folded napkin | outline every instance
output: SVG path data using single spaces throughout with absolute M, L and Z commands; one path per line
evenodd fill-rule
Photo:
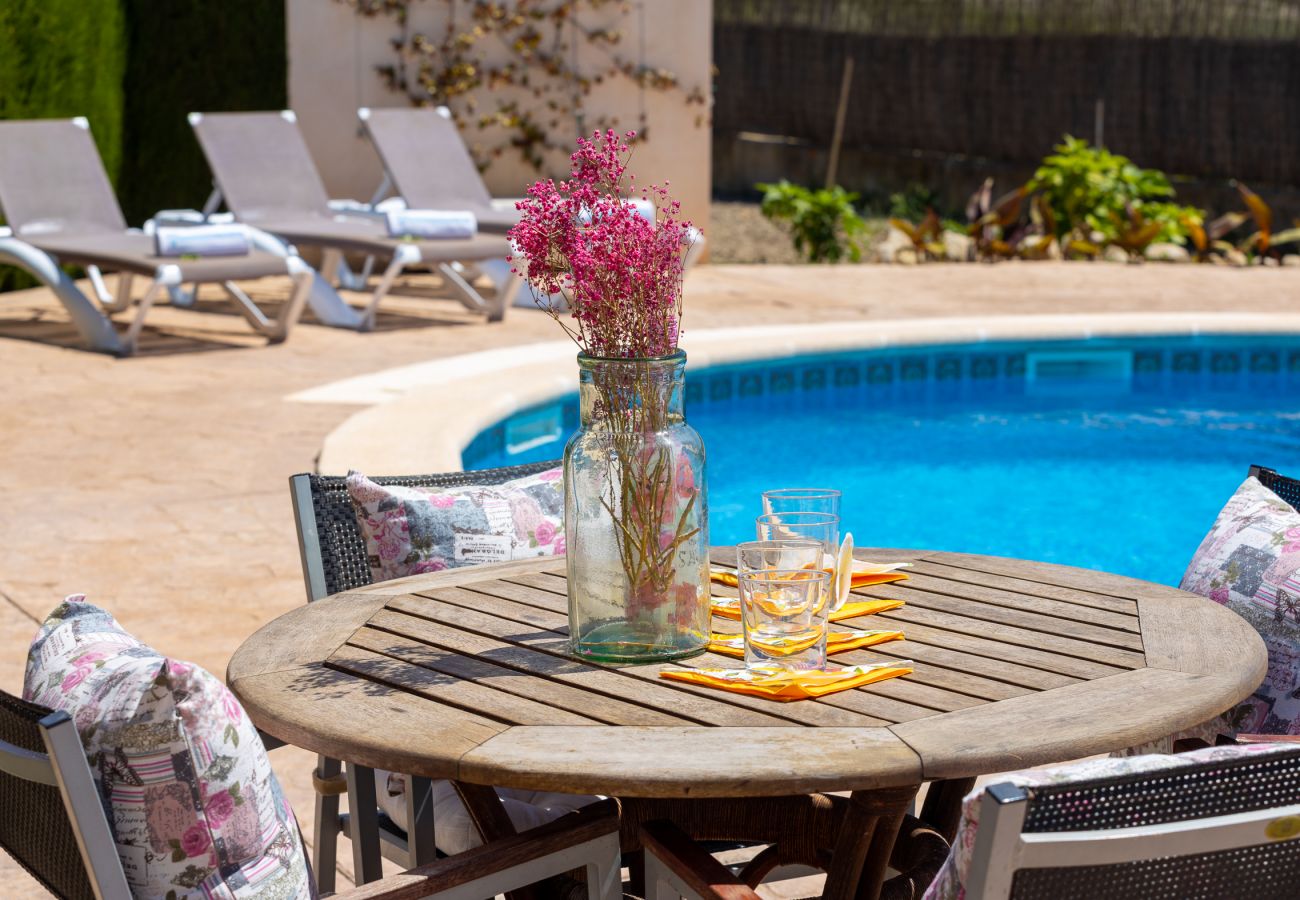
M 386 211 L 388 235 L 396 238 L 439 239 L 465 239 L 474 237 L 477 231 L 477 220 L 475 214 L 470 211 L 402 209 Z
M 893 599 L 874 599 L 864 598 L 860 600 L 852 600 L 836 611 L 832 611 L 829 615 L 830 621 L 834 622 L 896 609 L 905 605 L 905 601 Z M 741 619 L 739 598 L 712 596 L 712 614 L 735 620 Z
M 908 674 L 913 671 L 913 664 L 909 659 L 894 662 L 848 666 L 826 670 L 793 671 L 774 666 L 760 666 L 744 669 L 703 668 L 699 669 L 665 669 L 660 672 L 661 678 L 696 684 L 786 702 L 817 697 Z
M 208 257 L 245 256 L 250 253 L 251 246 L 245 226 L 238 224 L 221 224 L 223 225 L 159 226 L 154 230 L 155 252 L 158 257 L 176 258 L 183 257 Z
M 839 631 L 831 630 L 827 636 L 827 654 L 834 654 L 890 641 L 903 639 L 903 632 L 892 630 L 847 630 Z M 713 632 L 710 639 L 709 651 L 738 658 L 743 658 L 744 652 L 743 634 L 728 634 Z

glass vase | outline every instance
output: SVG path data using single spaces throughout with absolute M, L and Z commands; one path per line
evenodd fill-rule
M 570 644 L 574 656 L 603 662 L 642 663 L 686 657 L 703 652 L 709 640 L 710 603 L 705 452 L 700 435 L 686 423 L 683 410 L 685 352 L 679 351 L 669 356 L 650 359 L 608 359 L 579 354 L 581 426 L 567 444 L 564 456 L 565 516 Z

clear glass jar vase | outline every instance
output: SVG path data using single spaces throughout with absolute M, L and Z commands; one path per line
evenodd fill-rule
M 579 354 L 581 426 L 567 444 L 564 456 L 565 515 L 570 646 L 575 656 L 605 662 L 653 662 L 703 653 L 709 638 L 710 605 L 705 450 L 699 434 L 686 423 L 683 410 L 685 352 L 679 351 L 669 356 L 650 359 L 608 359 Z

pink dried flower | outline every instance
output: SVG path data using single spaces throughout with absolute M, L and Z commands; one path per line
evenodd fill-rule
M 517 206 L 524 216 L 509 234 L 516 252 L 511 259 L 541 299 L 560 293 L 569 297 L 573 326 L 565 322 L 551 302 L 538 300 L 588 355 L 608 358 L 642 358 L 669 355 L 677 348 L 682 308 L 683 254 L 693 232 L 690 223 L 680 218 L 680 204 L 669 196 L 666 184 L 642 189 L 639 199 L 652 203 L 657 210 L 651 220 L 638 211 L 624 184 L 631 132 L 621 138 L 611 130 L 594 132 L 591 140 L 579 138 L 569 179 L 559 182 L 549 179 L 536 182 Z

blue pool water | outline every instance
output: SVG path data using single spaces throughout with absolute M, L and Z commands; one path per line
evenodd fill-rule
M 832 486 L 842 488 L 844 525 L 859 546 L 919 547 L 1022 557 L 1101 569 L 1174 585 L 1223 504 L 1254 462 L 1284 471 L 1300 469 L 1300 338 L 1238 336 L 1020 343 L 866 351 L 692 370 L 687 375 L 687 416 L 707 443 L 711 541 L 727 544 L 751 538 L 761 490 L 776 486 Z M 466 469 L 558 458 L 577 420 L 575 396 L 519 413 L 479 434 L 463 453 Z

